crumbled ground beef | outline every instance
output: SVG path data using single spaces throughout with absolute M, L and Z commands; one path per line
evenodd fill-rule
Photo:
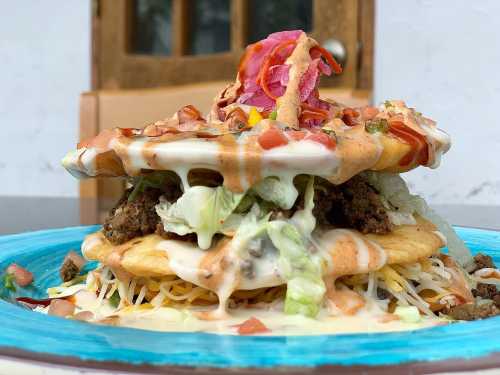
M 65 282 L 69 281 L 76 277 L 80 271 L 77 265 L 68 257 L 66 257 L 60 269 L 60 275 L 61 279 Z
M 186 241 L 196 243 L 197 241 L 197 237 L 196 233 L 190 233 L 182 236 L 172 232 L 166 232 L 162 223 L 160 222 L 159 221 L 156 228 L 155 233 L 159 235 L 165 239 L 171 240 L 175 240 Z
M 482 319 L 500 314 L 500 309 L 492 301 L 484 302 L 479 304 L 477 303 L 468 303 L 452 307 L 445 310 L 444 313 L 457 320 L 464 320 L 468 321 Z
M 379 193 L 362 177 L 358 175 L 339 185 L 334 185 L 323 180 L 316 190 L 314 201 L 315 205 L 313 213 L 319 224 L 330 224 L 338 227 L 353 228 L 358 230 L 363 233 L 375 233 L 382 234 L 390 232 L 392 228 L 391 223 L 381 200 Z
M 392 296 L 390 292 L 386 290 L 381 288 L 377 288 L 377 298 L 383 300 L 391 298 Z
M 474 258 L 475 267 L 469 272 L 474 272 L 479 269 L 486 268 L 496 268 L 491 256 L 486 255 L 481 253 L 478 253 Z
M 478 283 L 476 289 L 472 289 L 472 294 L 476 297 L 480 297 L 484 299 L 489 299 L 493 300 L 499 293 L 496 286 L 492 284 L 490 284 Z
M 158 202 L 160 197 L 164 192 L 158 189 L 147 188 L 144 192 L 140 194 L 132 201 L 128 203 L 128 197 L 132 190 L 127 190 L 116 206 L 112 209 L 105 221 L 103 228 L 104 235 L 111 243 L 116 245 L 121 244 L 135 237 L 153 233 L 160 219 L 155 210 L 155 206 Z

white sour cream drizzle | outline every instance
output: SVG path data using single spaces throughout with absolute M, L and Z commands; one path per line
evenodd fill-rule
M 164 274 L 169 275 L 174 274 L 182 279 L 215 292 L 219 298 L 219 307 L 213 318 L 224 317 L 228 299 L 235 290 L 250 290 L 281 285 L 285 283 L 285 278 L 281 275 L 278 263 L 278 252 L 274 249 L 267 249 L 262 256 L 252 258 L 254 274 L 252 278 L 243 275 L 240 265 L 243 260 L 242 254 L 246 254 L 243 248 L 244 244 L 240 244 L 235 240 L 226 239 L 220 241 L 208 250 L 201 250 L 197 245 L 183 241 L 171 240 L 154 239 L 151 234 L 148 238 L 154 250 L 164 252 L 168 265 Z M 333 287 L 335 279 L 342 276 L 368 273 L 378 270 L 386 264 L 387 256 L 383 248 L 376 243 L 365 238 L 356 231 L 345 229 L 332 229 L 322 233 L 314 233 L 312 240 L 316 248 L 310 257 L 317 257 L 324 264 L 323 273 L 331 292 L 326 294 L 334 299 L 336 295 L 344 300 L 359 297 L 333 292 Z M 124 244 L 106 251 L 106 256 L 99 260 L 114 270 L 118 267 L 123 272 L 123 264 L 117 264 L 116 260 L 122 255 Z M 95 246 L 101 246 L 104 240 L 103 234 L 99 232 L 89 236 L 82 246 L 82 253 L 87 256 L 93 251 Z

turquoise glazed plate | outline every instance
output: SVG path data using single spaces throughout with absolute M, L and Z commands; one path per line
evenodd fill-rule
M 360 334 L 313 336 L 269 337 L 251 337 L 227 336 L 199 333 L 166 333 L 88 324 L 40 314 L 11 303 L 5 298 L 0 300 L 0 357 L 13 357 L 53 364 L 148 373 L 164 372 L 175 373 L 187 373 L 196 368 L 196 374 L 235 371 L 242 375 L 248 372 L 269 373 L 279 367 L 290 372 L 300 371 L 329 372 L 340 367 L 344 374 L 370 370 L 382 373 L 420 373 L 500 367 L 500 317 L 468 323 L 456 324 L 400 333 Z M 71 249 L 78 249 L 85 235 L 96 230 L 96 225 L 34 232 L 0 237 L 0 270 L 5 269 L 10 263 L 15 262 L 29 269 L 35 276 L 34 286 L 17 292 L 26 296 L 37 298 L 44 297 L 46 288 L 60 283 L 58 269 L 66 253 Z M 458 233 L 474 252 L 482 251 L 492 256 L 500 264 L 500 233 L 481 229 L 457 228 Z

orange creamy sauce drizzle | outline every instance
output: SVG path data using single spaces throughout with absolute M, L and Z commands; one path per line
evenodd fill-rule
M 378 142 L 369 134 L 364 130 L 364 126 L 360 125 L 352 128 L 342 129 L 335 127 L 338 134 L 338 139 L 335 151 L 336 155 L 340 162 L 337 173 L 329 178 L 330 182 L 335 184 L 339 184 L 348 180 L 355 175 L 374 166 L 379 159 L 381 152 Z
M 123 167 L 126 173 L 131 176 L 137 175 L 139 173 L 133 167 L 132 163 L 132 159 L 128 151 L 129 146 L 133 143 L 133 139 L 125 136 L 117 136 L 114 141 L 114 145 L 113 149 L 122 161 Z
M 149 141 L 144 144 L 142 151 L 142 156 L 146 162 L 149 167 L 154 170 L 158 170 L 167 169 L 165 168 L 168 166 L 159 164 L 157 158 L 157 153 L 155 149 L 155 147 L 160 143 L 156 142 L 153 142 Z
M 241 184 L 240 173 L 240 164 L 238 158 L 239 150 L 239 146 L 234 135 L 228 134 L 220 137 L 216 138 L 219 148 L 218 158 L 219 162 L 219 171 L 224 178 L 224 185 L 230 190 L 236 192 L 244 192 L 245 190 Z
M 352 231 L 343 230 L 345 233 L 337 239 L 329 250 L 329 254 L 333 265 L 332 273 L 324 278 L 327 289 L 326 295 L 329 301 L 344 314 L 349 315 L 353 315 L 365 305 L 365 299 L 353 290 L 347 289 L 338 290 L 335 286 L 335 280 L 342 276 L 353 275 L 361 273 L 368 273 L 379 269 L 385 264 L 385 259 L 381 259 L 380 251 L 375 244 Z M 366 251 L 367 265 L 360 264 L 359 259 L 364 257 L 358 253 L 362 251 Z M 362 246 L 360 247 L 358 241 L 361 241 Z M 357 242 L 353 237 L 357 237 Z
M 244 166 L 245 174 L 248 186 L 253 186 L 262 179 L 261 172 L 261 149 L 258 145 L 256 140 L 257 136 L 252 136 L 245 142 L 244 147 Z
M 304 33 L 297 39 L 297 45 L 285 63 L 290 66 L 289 75 L 289 80 L 284 95 L 277 99 L 276 103 L 277 109 L 277 120 L 297 129 L 299 128 L 299 115 L 301 106 L 300 95 L 300 82 L 302 77 L 309 67 L 311 61 L 310 50 L 312 47 L 317 45 L 317 42 Z
M 231 238 L 223 238 L 212 248 L 206 251 L 207 253 L 202 259 L 199 265 L 199 276 L 198 276 L 201 286 L 213 291 L 219 290 L 224 281 L 225 272 L 231 267 L 231 261 L 229 258 L 229 252 L 231 248 Z M 234 286 L 234 291 L 237 287 L 237 282 Z

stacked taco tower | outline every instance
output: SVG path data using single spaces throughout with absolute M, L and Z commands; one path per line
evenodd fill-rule
M 410 193 L 400 174 L 420 166 L 436 168 L 450 147 L 450 136 L 436 127 L 436 123 L 400 101 L 390 100 L 377 107 L 352 108 L 319 96 L 320 75 L 341 74 L 341 68 L 326 50 L 301 30 L 275 33 L 247 48 L 241 60 L 236 79 L 216 97 L 209 115 L 203 116 L 192 104 L 179 109 L 172 117 L 138 128 L 114 128 L 82 142 L 62 160 L 66 170 L 79 178 L 99 177 L 126 178 L 129 187 L 98 232 L 88 236 L 81 247 L 85 258 L 99 262 L 99 267 L 88 275 L 86 284 L 101 304 L 114 300 L 114 315 L 133 306 L 188 308 L 196 310 L 198 319 L 219 320 L 232 315 L 237 309 L 271 307 L 283 314 L 298 314 L 313 318 L 320 316 L 350 316 L 369 310 L 381 316 L 413 314 L 434 317 L 450 314 L 457 306 L 474 302 L 472 277 L 464 270 L 474 268 L 474 261 L 451 227 L 430 209 L 423 199 Z M 447 245 L 447 255 L 440 252 Z

